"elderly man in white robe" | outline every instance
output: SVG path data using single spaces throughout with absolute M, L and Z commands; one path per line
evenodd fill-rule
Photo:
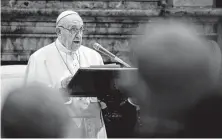
M 26 73 L 25 84 L 36 81 L 46 84 L 47 86 L 60 88 L 61 82 L 67 78 L 67 77 L 74 76 L 80 67 L 88 67 L 92 66 L 103 65 L 103 60 L 100 54 L 93 50 L 85 46 L 81 45 L 82 41 L 83 29 L 83 20 L 76 11 L 68 10 L 61 13 L 58 17 L 56 21 L 56 31 L 57 37 L 56 41 L 40 49 L 30 56 Z M 79 118 L 73 118 L 82 114 L 80 113 L 90 105 L 92 101 L 97 102 L 97 98 L 87 98 L 83 99 L 79 98 L 72 98 L 70 103 L 67 104 L 69 108 L 72 117 L 74 122 L 76 126 L 76 132 L 74 131 L 72 132 L 76 133 L 75 137 L 87 137 L 87 138 L 91 137 L 106 138 L 106 133 L 105 126 L 103 120 L 99 120 L 100 124 L 96 124 L 92 122 L 97 120 L 91 120 L 91 124 L 83 117 Z M 100 109 L 98 105 L 98 107 L 94 109 L 100 113 Z M 97 115 L 97 119 L 103 117 Z M 89 125 L 92 125 L 92 127 L 86 127 Z M 92 128 L 94 129 L 88 129 Z

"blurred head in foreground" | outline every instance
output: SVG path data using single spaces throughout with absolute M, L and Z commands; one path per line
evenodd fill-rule
M 213 45 L 204 39 L 199 37 L 192 26 L 172 21 L 162 21 L 157 23 L 148 25 L 143 33 L 143 37 L 133 41 L 131 45 L 131 49 L 134 55 L 132 58 L 132 63 L 138 68 L 138 72 L 132 75 L 123 74 L 119 84 L 133 97 L 137 98 L 141 108 L 141 113 L 145 113 L 151 117 L 154 117 L 160 119 L 164 119 L 180 121 L 186 110 L 195 103 L 198 98 L 203 94 L 215 86 L 219 76 L 221 57 L 220 49 L 217 45 Z
M 64 104 L 64 101 L 61 95 L 56 91 L 43 86 L 38 84 L 34 84 L 36 85 L 32 85 L 22 88 L 10 92 L 3 105 L 1 118 L 2 122 L 2 137 L 13 138 L 15 137 L 20 138 L 61 138 L 66 136 L 67 129 L 69 121 L 67 110 Z

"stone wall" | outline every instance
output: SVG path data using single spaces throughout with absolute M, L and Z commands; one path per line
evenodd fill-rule
M 66 9 L 73 9 L 81 15 L 85 23 L 84 40 L 83 44 L 90 47 L 92 42 L 96 41 L 121 58 L 126 61 L 128 61 L 129 44 L 130 40 L 139 36 L 139 34 L 135 31 L 138 27 L 147 23 L 156 21 L 163 18 L 171 17 L 186 21 L 190 21 L 195 23 L 201 35 L 204 35 L 214 40 L 220 40 L 221 35 L 218 35 L 218 26 L 222 14 L 222 10 L 209 8 L 209 6 L 212 7 L 211 3 L 202 4 L 201 6 L 193 8 L 187 7 L 182 7 L 178 3 L 179 0 L 169 0 L 168 2 L 169 6 L 163 5 L 165 1 L 159 2 L 162 0 L 81 0 L 39 0 L 41 1 L 33 0 L 3 0 L 1 5 L 2 9 L 2 17 L 1 28 L 2 32 L 1 39 L 2 39 L 1 46 L 2 55 L 1 56 L 1 61 L 27 61 L 29 57 L 33 52 L 46 45 L 54 41 L 56 37 L 55 30 L 55 20 L 60 12 Z M 103 55 L 104 60 L 109 63 L 110 59 Z

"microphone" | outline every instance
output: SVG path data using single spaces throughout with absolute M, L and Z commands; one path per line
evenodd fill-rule
M 114 59 L 116 56 L 103 47 L 99 44 L 98 43 L 94 43 L 93 46 L 94 49 L 108 56 L 109 57 Z
M 122 64 L 126 67 L 131 67 L 131 66 L 116 56 L 103 47 L 99 44 L 98 43 L 94 43 L 93 46 L 93 48 L 97 51 L 101 52 L 102 53 L 105 55 L 107 55 L 109 57 Z

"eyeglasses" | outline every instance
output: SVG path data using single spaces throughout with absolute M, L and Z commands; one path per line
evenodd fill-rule
M 83 33 L 84 29 L 82 26 L 80 29 L 74 28 L 69 29 L 62 26 L 58 26 L 60 27 L 67 30 L 72 34 L 74 35 L 75 34 L 80 33 L 78 32 Z

